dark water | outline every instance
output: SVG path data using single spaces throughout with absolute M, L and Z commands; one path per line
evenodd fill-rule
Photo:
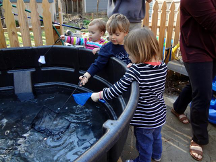
M 21 162 L 64 162 L 73 161 L 77 158 L 93 145 L 103 134 L 102 124 L 108 119 L 115 119 L 114 115 L 109 108 L 102 104 L 94 102 L 90 100 L 83 106 L 77 105 L 72 96 L 62 109 L 62 106 L 73 90 L 65 87 L 44 87 L 40 88 L 37 88 L 34 99 L 20 101 L 17 96 L 12 95 L 11 91 L 0 92 L 0 161 Z M 79 94 L 79 91 L 74 92 Z

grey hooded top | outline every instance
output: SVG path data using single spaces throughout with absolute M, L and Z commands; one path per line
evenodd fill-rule
M 145 0 L 108 0 L 107 12 L 107 16 L 109 17 L 113 14 L 115 13 L 119 13 L 124 15 L 128 18 L 131 23 L 139 23 L 144 18 L 145 14 Z

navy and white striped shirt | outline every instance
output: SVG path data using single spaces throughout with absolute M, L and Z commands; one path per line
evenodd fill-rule
M 131 85 L 132 81 L 136 81 L 139 83 L 140 93 L 138 104 L 134 115 L 132 120 L 130 124 L 137 127 L 149 129 L 156 128 L 161 126 L 165 123 L 166 119 L 166 106 L 163 97 L 163 93 L 165 89 L 165 84 L 167 71 L 167 67 L 165 63 L 161 63 L 160 65 L 153 65 L 142 63 L 138 64 L 134 64 L 128 69 L 123 77 L 111 87 L 103 89 L 103 96 L 105 100 L 109 100 L 113 98 L 117 97 L 123 93 Z

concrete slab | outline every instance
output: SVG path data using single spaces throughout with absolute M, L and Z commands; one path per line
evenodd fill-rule
M 162 158 L 161 162 L 193 162 L 197 161 L 195 160 L 190 156 L 189 151 L 189 147 L 192 133 L 190 124 L 186 124 L 186 125 L 179 122 L 178 120 L 171 112 L 172 105 L 175 100 L 178 96 L 169 95 L 165 94 L 164 96 L 167 107 L 167 120 L 165 125 L 163 126 L 162 131 L 163 149 Z M 208 129 L 209 133 L 209 140 L 210 140 L 209 144 L 203 147 L 204 153 L 202 162 L 216 162 L 216 125 L 209 123 Z M 136 150 L 136 146 L 135 145 L 136 141 L 134 136 L 133 133 L 132 127 L 130 127 L 127 140 L 121 155 L 121 159 L 119 161 L 125 162 L 125 160 L 129 159 L 133 159 L 137 157 L 138 153 Z M 186 111 L 186 114 L 189 119 L 189 114 L 190 108 L 188 107 Z

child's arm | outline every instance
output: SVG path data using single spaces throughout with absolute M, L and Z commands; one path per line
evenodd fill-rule
M 61 40 L 65 41 L 65 35 L 61 35 L 60 38 Z
M 91 99 L 95 102 L 96 102 L 100 99 L 103 99 L 103 91 L 99 91 L 101 92 L 93 93 L 92 92 Z
M 79 77 L 80 81 L 80 86 L 84 86 L 88 81 L 88 80 L 91 76 L 87 71 L 84 75 Z
M 87 71 L 84 75 L 87 74 L 87 78 L 83 80 L 82 79 L 80 79 L 82 76 L 79 77 L 80 80 L 82 80 L 82 81 L 85 85 L 87 83 L 89 78 L 92 76 L 93 76 L 98 72 L 103 69 L 108 62 L 110 57 L 113 55 L 109 53 L 111 52 L 108 52 L 106 47 L 105 46 L 101 48 L 97 58 L 91 65 Z
M 85 47 L 88 49 L 92 49 L 93 54 L 97 54 L 95 53 L 98 52 L 102 46 L 108 43 L 108 41 L 103 39 L 101 39 L 100 42 L 96 42 L 88 41 L 88 39 L 85 43 Z
M 95 48 L 92 50 L 93 54 L 95 54 L 101 49 L 99 48 Z
M 88 40 L 85 38 L 73 37 L 61 35 L 60 38 L 61 39 L 67 43 L 69 43 L 73 45 L 85 45 L 85 42 Z
M 97 72 L 104 68 L 104 67 L 107 63 L 109 58 L 101 56 L 97 56 L 99 57 L 95 60 L 95 62 L 91 64 L 91 65 L 87 71 L 84 75 L 79 77 L 79 80 L 80 78 L 82 84 L 80 85 L 82 86 L 86 84 L 91 76 L 95 75 Z
M 123 93 L 123 92 L 127 91 L 128 88 L 134 80 L 138 80 L 136 81 L 140 80 L 138 79 L 140 74 L 138 69 L 134 66 L 131 66 L 131 67 L 120 80 L 113 85 L 109 88 L 104 88 L 103 91 L 95 93 L 94 92 L 91 96 L 91 99 L 96 102 L 100 99 L 102 99 L 109 100 L 117 97 Z

